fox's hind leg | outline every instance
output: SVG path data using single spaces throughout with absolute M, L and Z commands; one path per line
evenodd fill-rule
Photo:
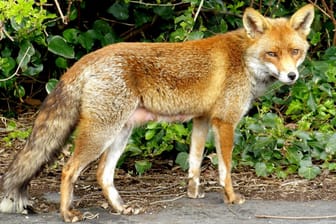
M 107 124 L 103 124 L 99 122 L 93 122 L 89 119 L 83 119 L 79 125 L 79 130 L 78 135 L 75 142 L 75 148 L 74 153 L 67 163 L 64 167 L 62 172 L 61 189 L 61 203 L 60 208 L 61 214 L 65 222 L 75 222 L 83 219 L 82 213 L 77 210 L 72 209 L 71 206 L 72 201 L 74 184 L 83 169 L 89 164 L 93 161 L 100 157 L 103 152 L 110 147 L 110 146 L 116 138 L 115 138 L 119 133 L 121 128 L 116 125 Z
M 212 120 L 212 124 L 214 128 L 216 147 L 218 158 L 219 180 L 220 185 L 224 187 L 224 201 L 227 203 L 232 203 L 241 204 L 245 201 L 244 197 L 239 194 L 236 194 L 233 189 L 231 177 L 231 172 L 232 154 L 234 134 L 234 127 L 232 124 L 223 122 L 222 120 L 216 118 Z
M 209 126 L 208 119 L 204 118 L 193 118 L 193 126 L 191 140 L 189 159 L 189 172 L 188 176 L 189 180 L 188 187 L 188 197 L 193 198 L 204 198 L 204 192 L 200 184 L 200 169 L 203 157 L 204 148 L 207 135 Z
M 126 124 L 119 134 L 116 138 L 112 145 L 105 151 L 101 158 L 97 172 L 97 178 L 98 182 L 102 188 L 105 197 L 109 203 L 118 213 L 123 214 L 127 214 L 134 213 L 133 208 L 125 206 L 123 201 L 114 185 L 114 174 L 117 163 L 126 146 L 127 142 L 132 130 L 132 125 Z

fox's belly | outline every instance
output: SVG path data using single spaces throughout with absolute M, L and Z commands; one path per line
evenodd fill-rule
M 184 122 L 190 120 L 196 116 L 190 115 L 181 114 L 171 115 L 167 115 L 154 113 L 150 111 L 145 108 L 139 107 L 134 112 L 129 119 L 127 123 L 133 125 L 140 125 L 150 121 L 158 121 L 175 122 L 173 121 Z

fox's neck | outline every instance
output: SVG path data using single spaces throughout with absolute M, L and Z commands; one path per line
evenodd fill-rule
M 252 71 L 251 83 L 252 85 L 251 93 L 252 93 L 254 99 L 255 99 L 263 95 L 264 95 L 265 91 L 276 81 L 276 78 L 275 78 L 269 74 L 262 74 L 262 71 Z

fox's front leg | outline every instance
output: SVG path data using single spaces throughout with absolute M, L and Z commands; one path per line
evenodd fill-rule
M 234 135 L 234 125 L 230 124 L 231 123 L 226 123 L 219 119 L 216 118 L 212 120 L 212 124 L 214 129 L 215 135 L 216 149 L 218 158 L 219 180 L 220 185 L 224 187 L 224 201 L 227 203 L 232 203 L 241 204 L 245 201 L 244 197 L 240 195 L 235 193 L 233 189 L 231 177 L 231 171 L 232 155 Z
M 204 118 L 193 118 L 193 127 L 192 132 L 190 149 L 189 158 L 189 173 L 188 178 L 189 176 L 188 191 L 188 197 L 193 198 L 200 198 L 204 197 L 204 192 L 200 185 L 200 170 L 201 164 L 203 157 L 204 148 L 209 126 L 208 119 Z

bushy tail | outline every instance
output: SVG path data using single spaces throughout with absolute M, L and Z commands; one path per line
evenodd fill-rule
M 29 207 L 27 191 L 27 186 L 32 178 L 41 170 L 42 166 L 48 162 L 58 154 L 76 125 L 78 121 L 79 115 L 81 88 L 79 83 L 72 79 L 72 83 L 66 85 L 61 80 L 55 89 L 46 99 L 42 105 L 39 113 L 34 124 L 32 132 L 23 150 L 18 153 L 5 174 L 2 179 L 2 189 L 4 196 L 0 205 L 0 211 L 10 213 L 23 213 L 27 212 L 27 207 Z

